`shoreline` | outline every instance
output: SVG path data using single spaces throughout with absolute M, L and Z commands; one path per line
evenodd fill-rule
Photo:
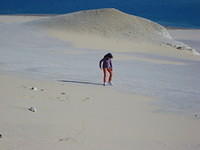
M 185 27 L 175 27 L 163 26 L 168 30 L 200 30 L 200 26 L 199 28 L 191 28 L 187 27 L 189 28 Z

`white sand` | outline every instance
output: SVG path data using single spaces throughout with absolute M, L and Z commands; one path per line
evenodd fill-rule
M 36 150 L 34 149 L 62 150 L 66 149 L 75 150 L 79 149 L 86 150 L 119 150 L 123 149 L 130 150 L 136 149 L 143 150 L 200 150 L 199 142 L 200 136 L 199 128 L 200 124 L 199 101 L 200 90 L 199 81 L 199 64 L 200 57 L 195 55 L 189 51 L 180 50 L 147 40 L 143 41 L 136 39 L 131 42 L 124 39 L 117 39 L 95 36 L 90 34 L 82 36 L 74 32 L 66 32 L 48 28 L 44 30 L 34 26 L 29 26 L 22 24 L 28 21 L 34 22 L 38 19 L 18 17 L 19 19 L 8 16 L 0 18 L 0 103 L 0 134 L 3 136 L 0 139 L 0 149 L 7 150 Z M 100 85 L 102 77 L 98 65 L 98 61 L 108 50 L 114 54 L 114 74 L 113 87 L 104 87 Z M 191 40 L 196 39 L 192 30 L 180 32 L 173 31 L 172 36 L 178 40 L 185 39 L 192 44 Z M 37 112 L 32 112 L 27 109 L 31 107 L 36 108 Z M 38 90 L 30 90 L 34 86 Z M 47 30 L 51 36 L 46 34 Z
M 39 81 L 24 79 L 19 77 L 1 74 L 0 79 L 1 98 L 0 113 L 1 122 L 0 123 L 0 132 L 3 136 L 0 140 L 1 147 L 5 150 L 18 149 L 22 150 L 49 149 L 49 150 L 76 149 L 90 150 L 95 149 L 108 149 L 119 150 L 123 148 L 128 149 L 144 149 L 153 150 L 157 149 L 184 150 L 195 150 L 199 149 L 199 140 L 200 136 L 199 131 L 200 121 L 193 116 L 189 118 L 186 116 L 170 114 L 165 114 L 153 112 L 156 108 L 148 104 L 154 99 L 142 96 L 125 94 L 113 90 L 113 88 L 94 85 L 88 85 L 59 82 Z M 37 112 L 32 112 L 27 109 L 32 106 L 36 107 Z M 36 91 L 31 90 L 31 87 L 38 87 Z

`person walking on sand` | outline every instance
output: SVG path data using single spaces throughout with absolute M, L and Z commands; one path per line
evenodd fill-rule
M 104 70 L 103 71 L 104 76 L 103 77 L 103 83 L 104 87 L 106 85 L 112 85 L 111 80 L 112 82 L 112 60 L 111 60 L 113 57 L 111 53 L 108 53 L 103 57 L 104 58 L 100 60 L 99 65 L 100 69 Z M 109 74 L 108 81 L 107 83 L 107 74 Z

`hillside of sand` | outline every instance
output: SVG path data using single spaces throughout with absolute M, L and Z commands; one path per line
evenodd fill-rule
M 34 17 L 29 16 L 25 17 L 21 16 L 0 16 L 0 112 L 0 149 L 5 150 L 34 150 L 38 149 L 51 150 L 62 150 L 66 149 L 75 150 L 79 149 L 84 150 L 119 150 L 123 149 L 130 150 L 200 150 L 199 142 L 200 136 L 199 130 L 200 120 L 200 84 L 200 68 L 199 56 L 195 56 L 189 51 L 182 51 L 163 44 L 159 41 L 153 41 L 148 38 L 144 41 L 141 33 L 134 29 L 138 33 L 138 37 L 127 38 L 119 31 L 108 32 L 109 36 L 100 35 L 101 31 L 95 30 L 95 35 L 86 30 L 77 30 L 80 28 L 74 26 L 74 30 L 70 33 L 63 23 L 63 29 L 57 26 L 63 20 L 62 16 L 58 16 L 52 17 L 48 16 Z M 114 57 L 113 62 L 113 86 L 102 86 L 102 76 L 103 72 L 99 69 L 98 62 L 106 52 L 112 52 Z M 170 31 L 174 38 L 195 46 L 200 51 L 198 41 L 200 31 L 178 31 L 174 30 Z M 51 28 L 44 20 L 52 21 L 60 17 Z M 106 25 L 106 31 L 110 31 L 115 25 L 107 25 L 106 19 L 102 24 Z M 157 39 L 163 39 L 162 35 L 156 35 L 153 33 L 148 37 L 160 37 Z M 76 43 L 85 45 L 77 49 Z M 76 26 L 82 27 L 78 20 Z M 77 17 L 84 13 L 79 11 Z M 118 40 L 112 35 L 118 35 Z M 87 12 L 92 15 L 95 11 Z M 111 13 L 107 10 L 107 17 Z M 166 41 L 170 38 L 164 37 Z M 77 19 L 73 15 L 72 19 Z M 75 42 L 73 45 L 69 42 Z M 108 47 L 112 49 L 105 49 Z
M 55 16 L 44 19 L 36 20 L 38 21 L 32 22 L 36 25 L 42 26 L 46 28 L 47 27 L 50 29 L 60 30 L 68 32 L 75 32 L 81 34 L 92 34 L 98 36 L 109 38 L 114 38 L 119 39 L 123 38 L 132 40 L 135 39 L 139 38 L 143 39 L 154 40 L 160 38 L 167 38 L 171 39 L 171 36 L 170 36 L 165 28 L 158 24 L 146 19 L 127 14 L 115 9 L 98 9 L 96 10 L 89 10 L 72 13 L 68 14 Z
M 81 47 L 105 49 L 121 49 L 122 47 L 126 47 L 130 50 L 135 49 L 150 49 L 149 47 L 155 46 L 151 49 L 159 49 L 161 45 L 163 47 L 167 47 L 179 49 L 196 51 L 189 46 L 183 43 L 175 41 L 170 35 L 167 30 L 167 29 L 160 25 L 147 19 L 127 14 L 116 9 L 111 8 L 111 9 L 108 8 L 106 9 L 88 10 L 71 13 L 69 14 L 53 16 L 32 21 L 25 23 L 27 25 L 41 28 L 43 30 L 47 30 L 52 36 L 75 43 L 75 45 L 79 45 Z

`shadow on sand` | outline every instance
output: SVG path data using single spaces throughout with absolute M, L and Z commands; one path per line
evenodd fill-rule
M 60 82 L 65 82 L 70 83 L 81 84 L 94 85 L 102 85 L 104 84 L 91 82 L 84 81 L 80 81 L 68 80 L 57 80 Z

